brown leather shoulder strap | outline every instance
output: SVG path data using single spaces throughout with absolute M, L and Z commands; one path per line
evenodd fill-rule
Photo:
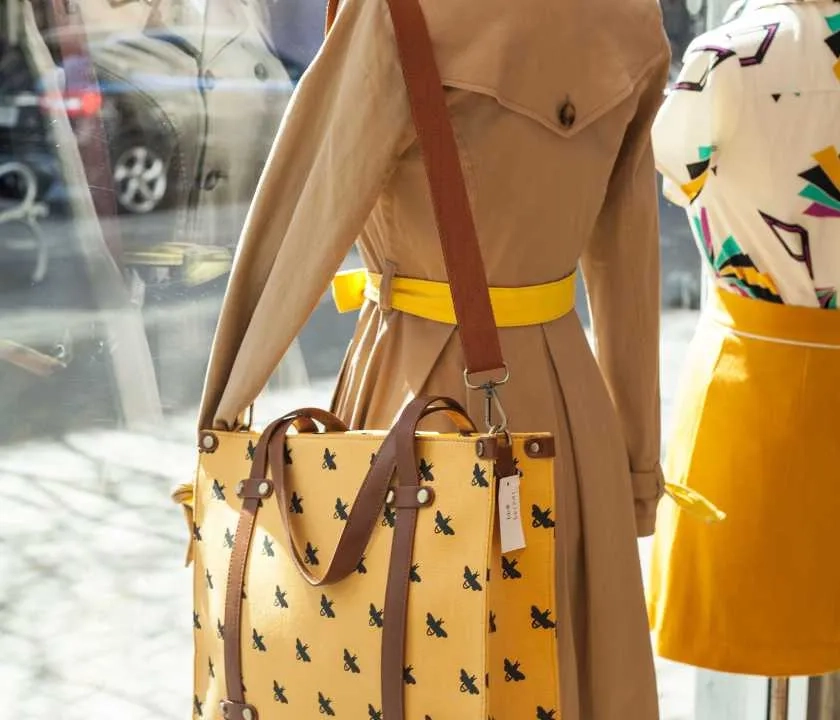
M 435 59 L 427 24 L 418 0 L 387 0 L 394 26 L 397 46 L 415 125 L 428 177 L 437 224 L 467 370 L 471 373 L 501 370 L 504 366 L 500 342 L 492 309 L 486 275 L 452 124 L 447 109 L 442 81 Z M 326 27 L 328 32 L 336 16 L 339 0 L 328 0 Z

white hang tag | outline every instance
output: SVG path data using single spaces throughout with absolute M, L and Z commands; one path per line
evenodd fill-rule
M 501 544 L 501 550 L 503 554 L 522 549 L 526 546 L 522 522 L 520 503 L 520 478 L 518 474 L 500 479 L 499 483 L 498 502 L 499 520 Z

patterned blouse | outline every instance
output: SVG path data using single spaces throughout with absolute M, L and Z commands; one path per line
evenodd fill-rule
M 748 0 L 731 21 L 695 40 L 687 50 L 681 75 L 662 106 L 653 129 L 653 147 L 667 198 L 686 208 L 694 235 L 720 286 L 747 297 L 792 305 L 837 309 L 840 284 L 840 2 L 829 0 Z

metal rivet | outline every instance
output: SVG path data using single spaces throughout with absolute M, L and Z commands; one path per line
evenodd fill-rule
M 227 704 L 224 700 L 220 702 L 220 707 L 222 714 L 225 718 L 227 718 L 229 714 L 229 709 Z
M 205 434 L 202 438 L 201 443 L 204 448 L 209 450 L 213 448 L 215 441 L 214 437 L 209 434 Z
M 269 490 L 269 485 L 267 481 L 264 481 L 259 484 L 258 489 L 258 494 L 262 495 L 262 496 L 266 495 Z
M 422 506 L 429 502 L 430 498 L 430 491 L 426 488 L 420 488 L 417 492 L 417 500 Z
M 241 479 L 237 485 L 236 489 L 236 493 L 239 497 L 243 494 L 245 486 L 245 481 Z
M 389 505 L 393 503 L 395 499 L 395 493 L 393 489 L 389 489 L 386 496 L 385 502 Z
M 477 447 L 476 451 L 478 457 L 484 457 L 486 451 L 484 441 L 480 440 L 477 443 Z
M 247 706 L 242 709 L 241 713 L 244 720 L 253 720 L 253 713 L 251 709 L 251 708 L 247 707 Z
M 539 453 L 541 449 L 541 445 L 538 441 L 534 441 L 529 444 L 529 449 L 531 453 L 535 454 Z

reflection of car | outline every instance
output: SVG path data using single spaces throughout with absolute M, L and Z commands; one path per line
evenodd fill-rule
M 80 145 L 91 141 L 95 129 L 91 119 L 99 112 L 105 124 L 118 206 L 124 212 L 143 214 L 172 204 L 178 168 L 172 164 L 183 127 L 190 128 L 192 118 L 174 117 L 177 113 L 199 115 L 205 110 L 187 101 L 190 94 L 205 98 L 208 92 L 225 93 L 227 111 L 241 119 L 253 94 L 275 97 L 276 105 L 284 107 L 294 87 L 287 73 L 268 72 L 271 62 L 279 63 L 266 45 L 259 47 L 249 38 L 239 38 L 240 55 L 266 60 L 252 64 L 253 71 L 248 74 L 234 72 L 220 78 L 202 70 L 198 48 L 212 42 L 212 30 L 180 28 L 176 31 L 110 34 L 89 41 L 89 50 L 98 78 L 98 86 L 73 88 L 54 98 L 46 94 L 43 81 L 30 77 L 21 61 L 12 84 L 6 79 L 13 76 L 4 73 L 0 85 L 0 160 L 15 159 L 29 164 L 39 177 L 39 197 L 51 202 L 62 199 L 64 189 L 55 183 L 59 174 L 46 139 L 40 109 L 51 103 L 63 104 Z M 77 66 L 85 60 L 71 56 L 63 61 L 64 77 L 78 77 Z M 31 141 L 25 147 L 19 146 L 19 138 L 26 133 Z M 14 193 L 15 189 L 7 186 L 5 193 Z M 200 127 L 200 117 L 191 126 Z

